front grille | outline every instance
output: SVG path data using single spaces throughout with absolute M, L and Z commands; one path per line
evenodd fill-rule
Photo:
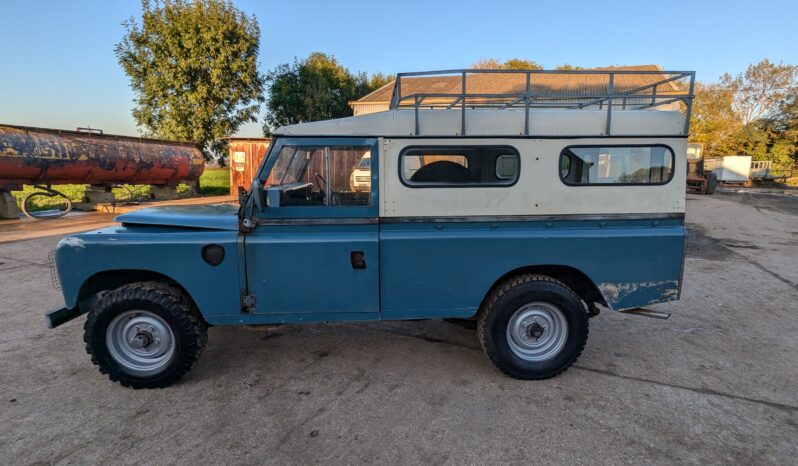
M 56 250 L 51 250 L 48 255 L 48 261 L 50 270 L 50 274 L 53 287 L 57 290 L 61 290 L 60 279 L 56 266 L 55 257 Z

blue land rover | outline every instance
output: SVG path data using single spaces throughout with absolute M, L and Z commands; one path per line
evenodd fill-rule
M 569 72 L 476 70 L 399 74 L 389 111 L 334 120 L 297 124 L 279 129 L 249 191 L 241 194 L 239 205 L 150 208 L 118 216 L 120 225 L 67 237 L 58 244 L 55 262 L 66 305 L 46 314 L 52 328 L 86 313 L 85 344 L 93 363 L 112 380 L 134 388 L 163 387 L 183 377 L 197 360 L 206 343 L 207 327 L 217 325 L 449 318 L 472 320 L 489 359 L 504 373 L 520 379 L 545 379 L 563 372 L 580 356 L 588 337 L 588 319 L 599 314 L 599 307 L 663 317 L 668 313 L 643 307 L 679 298 L 683 270 L 686 146 L 693 78 L 692 72 L 632 72 L 613 69 Z M 503 94 L 468 94 L 467 81 L 492 78 L 519 83 Z M 447 76 L 454 84 L 451 90 L 431 93 L 415 92 L 428 76 Z M 561 88 L 544 85 L 558 73 L 596 84 Z

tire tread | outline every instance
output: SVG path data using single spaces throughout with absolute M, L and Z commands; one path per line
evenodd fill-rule
M 555 372 L 542 377 L 528 375 L 518 371 L 489 349 L 486 321 L 491 314 L 498 311 L 496 305 L 501 298 L 516 287 L 533 282 L 544 282 L 556 287 L 557 291 L 566 293 L 580 303 L 583 299 L 562 282 L 546 275 L 536 274 L 523 274 L 509 278 L 492 291 L 489 299 L 479 313 L 477 332 L 480 344 L 492 363 L 505 374 L 515 378 L 527 380 L 537 380 L 553 378 L 567 370 L 581 355 L 586 345 L 589 332 L 588 321 L 585 317 L 585 332 L 584 337 L 579 343 L 574 356 L 564 365 Z
M 92 308 L 84 325 L 84 340 L 87 352 L 90 356 L 92 363 L 98 367 L 101 373 L 108 375 L 110 380 L 135 389 L 148 388 L 161 388 L 176 382 L 192 369 L 207 343 L 207 329 L 197 309 L 182 290 L 161 282 L 137 282 L 122 286 L 104 295 Z M 159 305 L 177 320 L 180 330 L 189 336 L 182 343 L 179 364 L 162 377 L 151 380 L 136 380 L 105 361 L 110 355 L 102 355 L 108 350 L 95 348 L 92 339 L 93 332 L 97 331 L 98 320 L 104 310 L 129 300 L 146 300 Z

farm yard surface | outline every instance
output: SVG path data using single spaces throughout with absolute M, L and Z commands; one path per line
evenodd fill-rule
M 783 195 L 724 193 L 713 196 L 688 196 L 687 221 L 691 232 L 681 301 L 654 307 L 674 312 L 670 320 L 663 321 L 605 311 L 591 323 L 589 345 L 576 365 L 557 378 L 536 383 L 509 379 L 494 368 L 480 348 L 474 331 L 442 321 L 389 322 L 210 328 L 208 347 L 191 374 L 167 389 L 134 391 L 112 383 L 97 372 L 83 349 L 82 318 L 55 330 L 46 329 L 42 312 L 63 302 L 51 285 L 46 256 L 62 236 L 52 236 L 0 244 L 0 464 L 61 463 L 470 463 L 493 464 L 528 461 L 539 463 L 794 463 L 798 452 L 798 198 Z

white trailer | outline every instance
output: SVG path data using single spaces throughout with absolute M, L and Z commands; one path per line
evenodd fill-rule
M 704 171 L 711 171 L 715 173 L 719 182 L 726 183 L 742 184 L 748 182 L 750 178 L 751 161 L 752 157 L 745 155 L 732 155 L 719 158 L 707 159 L 704 160 Z

